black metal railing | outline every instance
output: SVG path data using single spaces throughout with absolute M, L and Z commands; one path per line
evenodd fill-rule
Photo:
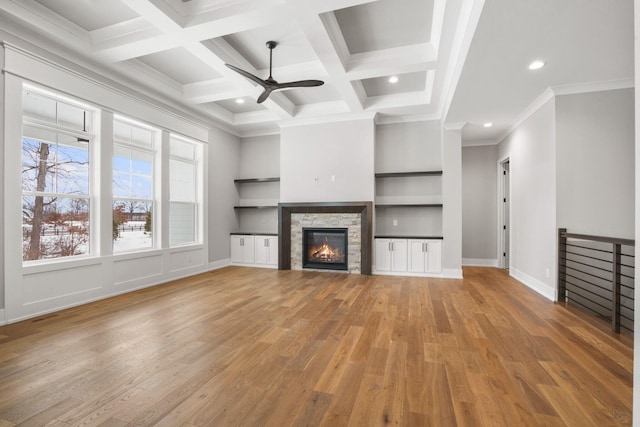
M 634 327 L 634 287 L 635 277 L 634 258 L 635 240 L 569 233 L 562 227 L 558 232 L 558 300 L 578 307 L 600 318 L 610 321 L 612 331 L 619 334 L 622 329 L 633 332 Z

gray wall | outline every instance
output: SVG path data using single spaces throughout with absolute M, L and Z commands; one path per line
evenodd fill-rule
M 239 178 L 267 178 L 280 176 L 280 135 L 268 135 L 240 139 L 240 165 Z
M 443 206 L 442 211 L 443 239 L 442 265 L 444 277 L 462 277 L 462 153 L 461 130 L 445 130 L 442 137 L 443 185 Z
M 239 176 L 240 143 L 237 137 L 213 127 L 210 132 L 208 152 L 209 156 L 208 163 L 208 200 L 209 218 L 208 227 L 209 263 L 229 259 L 229 234 L 238 229 L 238 221 L 233 207 L 239 197 L 233 180 Z
M 282 128 L 280 151 L 280 168 L 281 172 L 280 195 L 282 202 L 372 201 L 374 197 L 374 118 L 358 120 L 295 126 Z M 336 181 L 330 180 L 333 175 Z
M 378 125 L 376 125 L 375 157 L 375 172 L 398 172 L 405 171 L 438 170 L 442 169 L 441 126 L 440 120 Z
M 635 170 L 634 151 L 634 89 L 621 89 L 556 97 L 557 190 L 557 226 L 567 228 L 570 232 L 627 238 L 634 238 L 634 191 L 634 174 Z
M 492 144 L 487 146 L 471 146 L 462 148 L 462 252 L 463 264 L 488 265 L 497 266 L 497 146 Z
M 556 257 L 556 162 L 555 125 L 555 104 L 552 98 L 530 116 L 498 145 L 498 159 L 510 158 L 510 173 L 511 195 L 510 274 L 523 283 L 551 299 L 555 299 Z
M 4 225 L 4 185 L 0 185 L 0 218 L 2 226 L 0 230 L 0 310 L 5 307 L 5 283 L 4 254 L 5 250 Z M 2 177 L 4 182 L 4 134 L 5 136 L 4 127 L 4 74 L 0 80 L 0 177 Z M 0 45 L 0 69 L 4 69 L 4 48 Z M 0 322 L 2 322 L 4 316 L 0 316 Z

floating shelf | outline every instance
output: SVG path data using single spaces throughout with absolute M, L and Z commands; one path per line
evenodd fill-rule
M 250 205 L 248 206 L 234 206 L 234 209 L 274 209 L 278 208 L 278 206 L 268 205 Z
M 378 208 L 428 208 L 443 207 L 443 203 L 428 203 L 426 204 L 376 204 L 375 207 Z
M 252 183 L 273 182 L 279 182 L 281 178 L 277 177 L 273 177 L 269 178 L 256 178 L 238 179 L 234 179 L 235 184 L 236 183 Z
M 428 176 L 441 176 L 443 172 L 442 173 L 442 169 L 437 171 L 424 171 L 402 172 L 380 173 L 376 173 L 375 176 L 377 178 L 388 178 L 405 177 Z

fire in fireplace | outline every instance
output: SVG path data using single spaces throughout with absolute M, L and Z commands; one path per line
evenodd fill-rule
M 303 258 L 302 262 L 303 268 L 346 270 L 348 269 L 348 260 L 347 256 L 348 252 L 348 228 L 303 228 Z

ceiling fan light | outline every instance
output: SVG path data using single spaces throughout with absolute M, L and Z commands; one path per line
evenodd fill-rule
M 388 81 L 393 84 L 397 83 L 399 80 L 398 76 L 394 76 L 396 75 L 389 77 Z

